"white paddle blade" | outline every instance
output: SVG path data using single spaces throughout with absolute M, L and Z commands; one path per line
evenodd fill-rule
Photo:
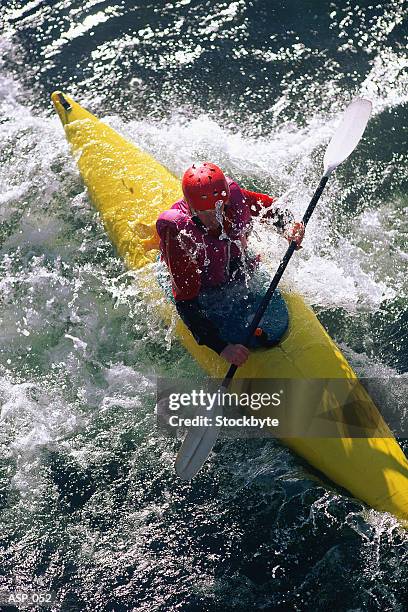
M 175 468 L 178 475 L 182 480 L 191 480 L 198 472 L 208 457 L 218 437 L 222 425 L 217 425 L 217 421 L 216 417 L 222 416 L 223 412 L 222 407 L 217 403 L 206 415 L 210 424 L 189 429 L 179 450 L 175 463 Z
M 333 170 L 351 154 L 359 142 L 365 130 L 372 108 L 372 102 L 363 98 L 357 98 L 345 109 L 342 119 L 333 136 L 327 148 L 324 158 L 324 176 L 329 176 Z

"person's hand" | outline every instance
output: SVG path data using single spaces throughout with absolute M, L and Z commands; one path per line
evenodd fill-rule
M 242 366 L 246 361 L 249 355 L 249 350 L 244 346 L 240 344 L 228 344 L 223 350 L 220 354 L 226 361 L 234 365 L 238 366 Z
M 297 247 L 296 245 L 296 250 L 302 249 L 301 245 L 304 235 L 305 231 L 305 227 L 303 222 L 295 222 L 292 226 L 286 233 L 286 237 L 289 243 L 295 240 Z

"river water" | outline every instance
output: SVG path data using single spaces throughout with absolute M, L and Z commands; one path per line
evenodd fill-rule
M 246 187 L 277 195 L 300 217 L 318 181 L 323 151 L 344 107 L 358 94 L 373 100 L 373 115 L 360 147 L 332 179 L 308 228 L 304 248 L 285 274 L 285 285 L 301 292 L 360 375 L 406 380 L 408 367 L 407 334 L 407 104 L 408 100 L 406 7 L 401 0 L 350 2 L 239 0 L 233 2 L 184 0 L 143 3 L 126 1 L 18 0 L 0 3 L 0 421 L 0 587 L 10 591 L 32 589 L 53 594 L 52 610 L 385 610 L 406 611 L 408 538 L 394 517 L 369 509 L 326 481 L 293 453 L 271 440 L 229 440 L 219 442 L 210 461 L 190 485 L 179 481 L 172 467 L 178 443 L 160 436 L 154 421 L 154 375 L 197 374 L 198 367 L 154 313 L 146 312 L 142 289 L 115 254 L 88 199 L 59 122 L 50 105 L 49 94 L 60 87 L 148 151 L 178 176 L 193 159 L 211 159 Z M 274 267 L 284 247 L 278 237 L 259 227 L 254 245 Z

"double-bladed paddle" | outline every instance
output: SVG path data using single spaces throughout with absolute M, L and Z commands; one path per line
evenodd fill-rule
M 354 150 L 362 137 L 371 113 L 372 105 L 370 101 L 362 98 L 356 98 L 345 110 L 342 119 L 333 136 L 325 152 L 323 165 L 324 171 L 319 184 L 302 219 L 304 225 L 306 226 L 324 189 L 330 175 Z M 191 480 L 198 472 L 208 457 L 218 437 L 221 426 L 216 426 L 216 417 L 221 416 L 223 412 L 221 404 L 216 403 L 212 409 L 206 412 L 211 425 L 189 428 L 178 454 L 175 463 L 176 472 L 182 480 Z M 274 277 L 248 329 L 244 344 L 247 346 L 259 324 L 278 284 L 296 248 L 296 242 L 292 241 L 279 265 Z M 237 366 L 231 365 L 220 387 L 220 393 L 227 390 L 237 370 Z

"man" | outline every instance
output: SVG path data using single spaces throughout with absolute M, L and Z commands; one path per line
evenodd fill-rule
M 247 239 L 251 229 L 252 217 L 261 215 L 265 219 L 271 220 L 276 230 L 290 241 L 295 240 L 299 249 L 304 235 L 303 223 L 295 223 L 291 212 L 274 204 L 276 198 L 244 189 L 231 179 L 227 178 L 219 167 L 208 162 L 194 164 L 185 171 L 182 181 L 184 199 L 178 201 L 171 208 L 160 215 L 157 222 L 161 253 L 171 275 L 173 293 L 178 313 L 199 344 L 205 344 L 230 363 L 241 366 L 249 356 L 249 350 L 241 344 L 229 344 L 221 337 L 217 328 L 205 315 L 200 308 L 198 297 L 201 289 L 220 285 L 235 277 L 243 270 L 252 271 L 260 258 L 251 258 L 247 252 Z

